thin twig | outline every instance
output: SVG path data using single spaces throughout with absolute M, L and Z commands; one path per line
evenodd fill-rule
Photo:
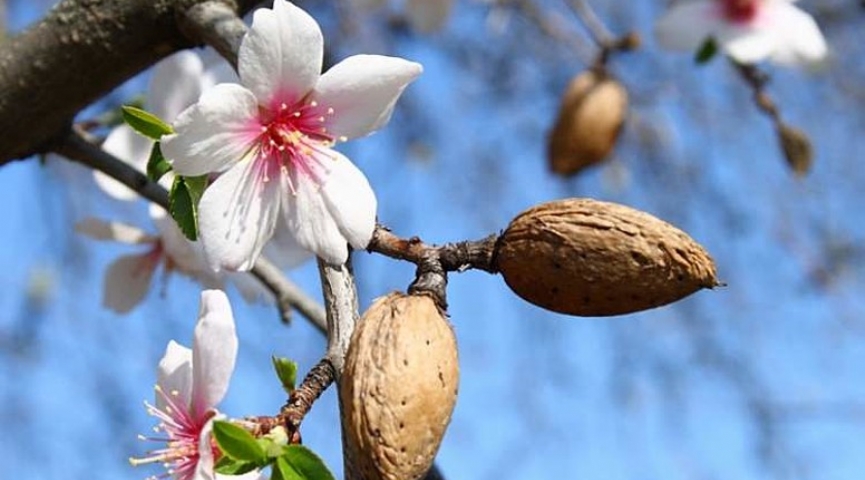
M 586 0 L 568 0 L 566 3 L 580 20 L 592 37 L 596 44 L 602 48 L 608 45 L 614 41 L 614 36 L 606 27 L 591 7 Z
M 407 261 L 420 265 L 431 256 L 436 256 L 445 272 L 455 271 L 460 272 L 470 269 L 477 269 L 492 273 L 498 273 L 493 263 L 493 257 L 498 235 L 491 235 L 483 239 L 475 241 L 464 241 L 437 246 L 427 244 L 417 237 L 406 239 L 401 238 L 391 232 L 388 228 L 381 225 L 377 225 L 370 243 L 366 249 L 371 252 L 375 252 L 395 259 Z
M 143 197 L 167 210 L 169 203 L 168 192 L 159 184 L 150 180 L 147 176 L 97 146 L 86 134 L 73 128 L 51 149 L 61 156 L 106 174 L 138 193 Z M 285 276 L 267 259 L 261 257 L 250 272 L 275 296 L 282 319 L 289 319 L 292 307 L 324 332 L 326 324 L 324 310 L 311 298 Z
M 766 90 L 770 79 L 769 75 L 761 70 L 756 65 L 740 63 L 731 59 L 733 65 L 740 77 L 746 82 L 753 92 L 753 101 L 760 111 L 768 117 L 773 123 L 781 150 L 788 165 L 796 175 L 803 176 L 809 172 L 813 163 L 813 148 L 807 134 L 803 131 L 784 122 L 778 107 Z

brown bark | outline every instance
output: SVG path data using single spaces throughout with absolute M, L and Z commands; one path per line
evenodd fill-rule
M 0 45 L 0 165 L 44 151 L 50 147 L 51 142 L 63 135 L 78 112 L 127 80 L 173 52 L 196 45 L 182 33 L 179 20 L 192 8 L 205 0 L 63 0 L 41 20 L 19 35 Z M 251 9 L 259 0 L 220 0 L 242 14 Z

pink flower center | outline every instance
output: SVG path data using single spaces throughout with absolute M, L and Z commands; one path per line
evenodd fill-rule
M 269 181 L 270 173 L 280 172 L 284 173 L 295 172 L 308 176 L 320 184 L 328 170 L 321 158 L 330 158 L 330 149 L 337 139 L 327 131 L 327 119 L 335 113 L 332 108 L 323 108 L 314 100 L 302 100 L 291 104 L 280 102 L 268 109 L 263 109 L 260 114 L 261 132 L 258 138 L 258 159 L 265 163 L 262 181 Z M 294 193 L 295 186 L 291 181 L 291 175 L 287 175 L 290 187 Z
M 724 18 L 733 23 L 748 23 L 755 19 L 759 10 L 759 2 L 762 0 L 721 0 Z
M 161 409 L 145 401 L 148 413 L 160 421 L 153 431 L 165 433 L 165 437 L 154 437 L 138 436 L 142 440 L 155 441 L 166 445 L 162 448 L 152 450 L 143 458 L 130 458 L 130 463 L 134 466 L 155 463 L 160 463 L 165 466 L 166 472 L 159 476 L 149 477 L 153 479 L 173 476 L 178 480 L 189 480 L 193 478 L 200 458 L 200 438 L 207 422 L 216 414 L 212 410 L 196 417 L 190 411 L 190 407 L 182 402 L 177 392 L 166 392 L 156 385 L 156 394 L 164 401 L 164 405 Z M 215 445 L 211 445 L 214 460 L 218 459 L 221 453 Z

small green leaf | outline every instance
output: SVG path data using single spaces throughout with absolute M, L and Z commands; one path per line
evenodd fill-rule
M 299 445 L 289 445 L 284 447 L 284 452 L 283 456 L 277 459 L 277 465 L 283 461 L 290 465 L 291 469 L 298 474 L 300 479 L 307 480 L 335 480 L 334 476 L 327 467 L 321 458 L 305 446 Z
M 139 133 L 154 140 L 158 140 L 164 135 L 173 133 L 172 127 L 155 115 L 142 109 L 130 106 L 121 106 L 123 120 Z
M 284 390 L 289 394 L 295 389 L 296 384 L 297 364 L 287 358 L 273 356 L 272 360 L 274 368 L 281 383 Z
M 169 193 L 169 212 L 182 232 L 189 240 L 193 241 L 197 240 L 197 202 L 193 200 L 186 181 L 183 177 L 176 176 Z
M 261 467 L 257 462 L 243 461 L 234 459 L 225 454 L 219 460 L 214 467 L 214 469 L 217 473 L 227 475 L 241 475 Z
M 282 457 L 278 457 L 273 467 L 271 476 L 271 480 L 302 480 L 305 478 L 298 472 Z
M 266 460 L 266 456 L 264 451 L 253 436 L 246 430 L 241 427 L 229 422 L 221 421 L 215 421 L 213 424 L 213 435 L 221 451 L 236 460 L 259 463 Z
M 706 63 L 712 59 L 716 54 L 718 50 L 718 46 L 716 41 L 715 41 L 714 37 L 708 37 L 701 45 L 696 53 L 695 58 L 696 63 L 702 65 Z
M 189 177 L 184 177 L 188 190 L 196 208 L 197 213 L 197 206 L 208 184 L 208 175 L 201 175 L 203 176 Z
M 163 155 L 161 151 L 160 142 L 156 141 L 153 146 L 147 165 L 147 175 L 149 179 L 155 182 L 159 181 L 165 174 L 172 170 L 172 166 Z

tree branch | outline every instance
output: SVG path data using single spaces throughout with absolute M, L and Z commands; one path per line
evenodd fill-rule
M 211 46 L 237 70 L 237 57 L 241 41 L 248 30 L 247 26 L 232 8 L 219 0 L 210 0 L 195 5 L 184 11 L 180 18 L 180 26 L 184 33 L 190 38 Z
M 437 257 L 444 271 L 464 271 L 468 269 L 477 269 L 492 273 L 497 273 L 492 261 L 495 245 L 499 236 L 494 234 L 483 239 L 475 241 L 464 241 L 453 243 L 448 243 L 440 246 L 427 244 L 417 237 L 406 239 L 401 238 L 392 233 L 388 228 L 381 225 L 377 225 L 370 243 L 366 249 L 371 252 L 375 252 L 395 259 L 407 261 L 420 265 L 431 256 Z
M 57 153 L 66 158 L 103 172 L 137 192 L 143 197 L 159 205 L 167 210 L 169 201 L 167 191 L 157 183 L 150 180 L 143 174 L 114 156 L 104 151 L 83 135 L 87 135 L 70 128 L 64 137 L 52 149 Z M 295 309 L 322 331 L 326 329 L 325 311 L 315 300 L 306 295 L 299 287 L 289 280 L 270 262 L 265 257 L 260 257 L 250 273 L 256 277 L 274 296 L 284 322 L 290 318 L 291 309 Z
M 327 318 L 327 337 L 328 341 L 326 357 L 335 368 L 337 381 L 341 378 L 344 365 L 344 361 L 355 325 L 359 317 L 357 292 L 350 260 L 344 265 L 337 267 L 330 265 L 319 259 L 318 264 L 321 280 Z
M 205 0 L 63 0 L 40 21 L 19 35 L 0 44 L 0 165 L 46 151 L 49 143 L 66 135 L 70 124 L 79 111 L 162 58 L 178 50 L 195 45 L 182 33 L 177 19 L 187 17 L 185 12 Z M 259 0 L 223 0 L 224 4 L 241 14 L 250 10 Z

